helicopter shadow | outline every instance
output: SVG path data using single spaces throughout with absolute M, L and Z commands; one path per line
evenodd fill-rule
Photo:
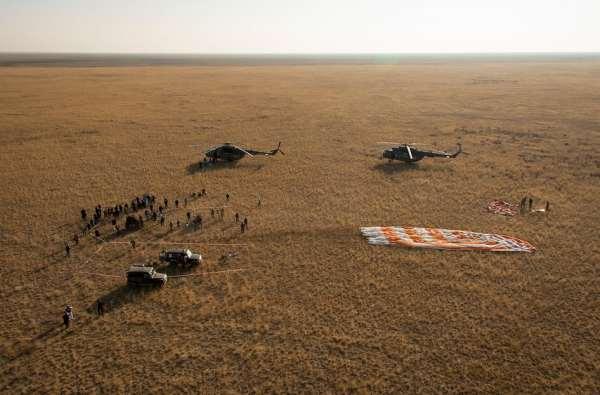
M 196 162 L 187 166 L 186 171 L 187 175 L 191 175 L 199 173 L 210 172 L 228 169 L 241 168 L 245 169 L 247 168 L 254 169 L 254 171 L 258 171 L 262 169 L 264 165 L 263 164 L 249 165 L 245 163 L 241 164 L 236 162 L 218 162 L 214 163 L 208 162 Z
M 395 174 L 404 172 L 415 171 L 421 171 L 428 170 L 422 168 L 416 163 L 392 162 L 388 162 L 384 163 L 379 163 L 373 166 L 373 169 L 389 175 L 390 174 Z
M 450 174 L 454 173 L 454 169 L 446 164 L 440 163 L 415 163 L 395 162 L 389 163 L 380 163 L 372 167 L 373 169 L 389 175 L 395 175 L 407 172 L 415 172 L 438 173 L 445 173 Z

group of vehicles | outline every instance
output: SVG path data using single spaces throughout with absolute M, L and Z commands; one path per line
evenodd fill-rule
M 142 264 L 138 265 L 132 265 L 127 272 L 126 276 L 128 286 L 136 287 L 145 286 L 162 286 L 166 284 L 167 280 L 167 274 L 158 272 L 153 266 L 146 266 Z M 202 262 L 202 257 L 199 253 L 194 253 L 188 249 L 172 249 L 170 250 L 163 250 L 159 255 L 159 261 L 172 265 L 180 265 L 190 267 L 199 266 Z
M 419 161 L 426 157 L 456 158 L 462 151 L 461 143 L 459 143 L 456 150 L 452 151 L 441 151 L 417 148 L 417 144 L 408 144 L 386 142 L 378 144 L 394 145 L 392 147 L 384 150 L 381 157 L 390 161 L 396 160 L 411 163 Z M 228 162 L 236 162 L 247 156 L 253 158 L 257 156 L 273 156 L 279 153 L 284 154 L 281 150 L 281 141 L 276 148 L 270 151 L 260 151 L 251 149 L 247 149 L 228 143 L 211 148 L 205 152 L 205 160 L 214 163 L 219 161 Z
M 426 157 L 456 158 L 463 150 L 459 143 L 457 149 L 451 152 L 420 149 L 414 144 L 388 143 L 381 143 L 396 146 L 386 149 L 382 152 L 382 159 L 395 160 L 411 163 L 419 161 Z M 281 150 L 281 141 L 276 148 L 269 151 L 262 151 L 244 148 L 228 143 L 211 148 L 205 152 L 206 160 L 214 163 L 219 161 L 232 162 L 238 161 L 246 156 L 252 157 L 261 156 L 273 156 L 279 153 L 284 154 Z M 153 266 L 132 265 L 127 272 L 127 285 L 132 286 L 163 286 L 167 281 L 167 274 L 158 272 Z M 159 261 L 172 265 L 180 265 L 190 267 L 194 267 L 202 263 L 202 258 L 200 254 L 194 253 L 188 249 L 173 249 L 164 251 L 159 254 Z M 138 226 L 136 218 L 130 217 L 128 227 L 134 228 Z

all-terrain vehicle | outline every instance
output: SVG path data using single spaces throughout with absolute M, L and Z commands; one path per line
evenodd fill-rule
M 156 270 L 151 266 L 133 265 L 135 266 L 131 266 L 127 272 L 127 285 L 132 287 L 147 286 L 162 286 L 166 284 L 167 280 L 167 275 L 163 273 L 156 272 Z
M 175 265 L 179 264 L 193 266 L 199 265 L 202 261 L 202 258 L 200 254 L 193 253 L 188 249 L 172 249 L 167 251 L 163 250 L 159 255 L 159 260 L 163 262 L 167 262 Z

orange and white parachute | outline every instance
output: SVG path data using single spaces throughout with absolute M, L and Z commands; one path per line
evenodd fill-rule
M 469 231 L 416 227 L 362 227 L 360 229 L 363 236 L 367 238 L 369 243 L 375 245 L 396 245 L 408 247 L 413 247 L 448 250 L 471 250 L 505 252 L 526 252 L 530 253 L 536 251 L 535 247 L 526 241 L 509 236 L 479 233 Z

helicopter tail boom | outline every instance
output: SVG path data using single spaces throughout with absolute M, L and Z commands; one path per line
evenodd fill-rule
M 273 149 L 274 150 L 264 152 L 262 151 L 247 150 L 247 152 L 248 152 L 254 155 L 274 156 L 275 155 L 278 153 L 280 153 L 283 155 L 285 155 L 283 151 L 280 149 L 281 145 L 281 142 L 279 142 L 277 148 Z

